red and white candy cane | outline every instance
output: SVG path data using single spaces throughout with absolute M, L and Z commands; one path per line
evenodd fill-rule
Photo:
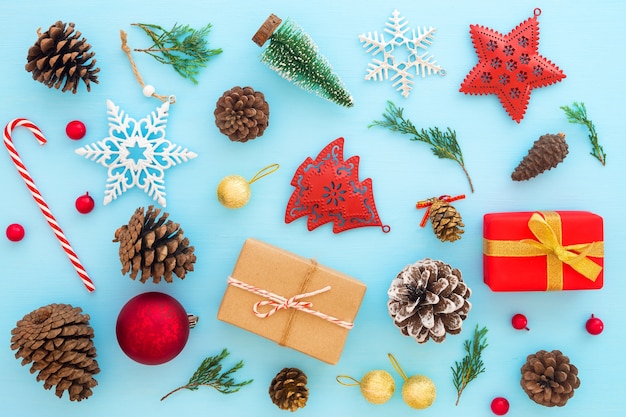
M 23 127 L 28 129 L 35 137 L 41 145 L 44 145 L 47 141 L 38 127 L 30 121 L 24 118 L 17 118 L 8 123 L 5 127 L 4 132 L 4 142 L 11 158 L 30 192 L 56 236 L 86 288 L 91 292 L 95 290 L 94 285 L 63 232 L 28 172 L 13 144 L 11 134 L 16 127 Z

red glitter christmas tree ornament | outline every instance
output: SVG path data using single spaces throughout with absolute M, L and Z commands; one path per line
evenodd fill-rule
M 470 33 L 479 61 L 468 74 L 461 85 L 460 91 L 466 94 L 477 95 L 496 94 L 503 106 L 512 119 L 519 123 L 524 116 L 533 89 L 550 85 L 558 82 L 567 76 L 556 65 L 538 53 L 539 37 L 539 26 L 537 18 L 541 13 L 541 9 L 536 8 L 533 16 L 522 23 L 505 35 L 483 26 L 475 25 L 470 25 Z
M 301 217 L 308 216 L 307 226 L 309 231 L 329 222 L 333 222 L 333 233 L 339 233 L 349 229 L 368 226 L 380 226 L 385 233 L 391 229 L 382 223 L 378 215 L 375 204 L 372 187 L 372 182 L 370 178 L 360 181 L 358 176 L 359 156 L 353 156 L 344 161 L 343 152 L 344 139 L 340 137 L 327 145 L 318 155 L 315 160 L 309 157 L 299 166 L 294 175 L 291 184 L 296 188 L 292 194 L 286 209 L 285 222 L 289 223 Z

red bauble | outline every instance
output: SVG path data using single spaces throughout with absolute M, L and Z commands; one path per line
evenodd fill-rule
M 590 319 L 587 320 L 586 325 L 586 331 L 592 335 L 599 335 L 604 329 L 604 325 L 601 319 L 600 319 L 596 317 L 592 314 Z
M 156 365 L 165 363 L 176 357 L 184 348 L 189 336 L 190 326 L 186 311 L 176 299 L 166 294 L 158 292 L 148 292 L 136 296 L 127 302 L 121 310 L 117 319 L 116 332 L 118 343 L 126 355 L 137 362 L 148 365 Z
M 86 128 L 83 122 L 77 120 L 73 120 L 67 124 L 66 129 L 66 133 L 69 138 L 73 140 L 77 140 L 81 139 L 85 136 L 86 132 Z
M 509 410 L 509 403 L 507 399 L 503 397 L 497 397 L 492 400 L 491 405 L 491 409 L 494 414 L 499 415 L 505 415 Z
M 22 225 L 15 223 L 9 225 L 6 230 L 6 235 L 9 240 L 15 242 L 22 240 L 25 234 L 25 231 Z
M 95 203 L 92 197 L 86 192 L 85 194 L 78 197 L 75 202 L 75 206 L 78 211 L 83 214 L 86 214 L 90 212 L 94 209 Z
M 511 320 L 511 324 L 515 329 L 520 330 L 524 329 L 528 331 L 529 330 L 530 330 L 527 326 L 528 321 L 525 315 L 521 314 L 518 313 L 513 316 Z

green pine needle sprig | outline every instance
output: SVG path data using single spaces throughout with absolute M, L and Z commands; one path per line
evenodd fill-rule
M 134 23 L 133 26 L 141 27 L 151 39 L 154 44 L 148 48 L 134 50 L 147 53 L 161 63 L 171 65 L 180 75 L 196 84 L 198 83 L 196 78 L 201 67 L 205 67 L 210 58 L 221 53 L 222 49 L 210 49 L 206 39 L 212 26 L 210 23 L 198 30 L 192 28 L 188 25 L 181 25 L 177 23 L 169 31 L 158 25 L 154 24 Z
M 464 343 L 464 348 L 467 354 L 460 362 L 456 361 L 454 367 L 451 367 L 453 374 L 453 382 L 454 386 L 457 391 L 457 399 L 455 405 L 458 405 L 462 392 L 470 382 L 474 380 L 477 376 L 485 371 L 484 363 L 481 357 L 482 351 L 488 346 L 486 340 L 487 328 L 483 326 L 480 330 L 477 324 L 472 339 L 467 339 Z
M 173 390 L 161 398 L 162 401 L 172 394 L 183 389 L 196 390 L 201 386 L 208 386 L 214 388 L 222 394 L 230 394 L 239 391 L 240 388 L 253 382 L 253 380 L 248 380 L 240 382 L 235 382 L 231 375 L 243 367 L 243 361 L 240 361 L 234 366 L 226 372 L 222 372 L 222 367 L 221 363 L 223 359 L 227 357 L 229 353 L 227 349 L 223 349 L 223 351 L 218 355 L 205 358 L 201 364 L 189 380 L 188 383 Z
M 354 103 L 351 95 L 346 89 L 341 79 L 333 71 L 332 67 L 325 57 L 319 53 L 318 48 L 309 35 L 304 32 L 295 22 L 288 19 L 270 36 L 268 45 L 260 56 L 261 61 L 275 71 L 284 78 L 305 90 L 314 93 L 323 98 L 345 107 L 353 107 Z
M 592 150 L 591 155 L 598 159 L 604 167 L 606 164 L 606 155 L 599 143 L 598 136 L 593 122 L 588 118 L 586 108 L 584 103 L 573 102 L 572 107 L 566 106 L 559 107 L 564 111 L 569 122 L 571 123 L 584 125 L 588 128 L 589 132 L 588 136 L 592 145 Z
M 463 170 L 468 180 L 472 194 L 474 189 L 470 176 L 465 166 L 462 153 L 459 145 L 456 139 L 456 132 L 448 127 L 444 132 L 437 127 L 418 130 L 410 120 L 403 117 L 403 109 L 396 106 L 392 101 L 388 101 L 386 110 L 383 116 L 383 120 L 373 121 L 368 127 L 378 126 L 383 127 L 395 132 L 412 136 L 411 140 L 423 142 L 429 144 L 434 155 L 443 159 L 450 159 L 458 163 Z

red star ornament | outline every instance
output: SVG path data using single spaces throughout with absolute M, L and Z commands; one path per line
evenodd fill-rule
M 538 53 L 539 35 L 539 26 L 537 18 L 542 13 L 538 7 L 534 12 L 534 16 L 525 21 L 505 35 L 483 26 L 475 25 L 470 25 L 470 33 L 479 61 L 468 74 L 461 85 L 460 92 L 473 95 L 496 94 L 505 109 L 512 119 L 519 123 L 524 116 L 530 97 L 532 89 L 547 86 L 558 82 L 567 76 L 557 66 Z

